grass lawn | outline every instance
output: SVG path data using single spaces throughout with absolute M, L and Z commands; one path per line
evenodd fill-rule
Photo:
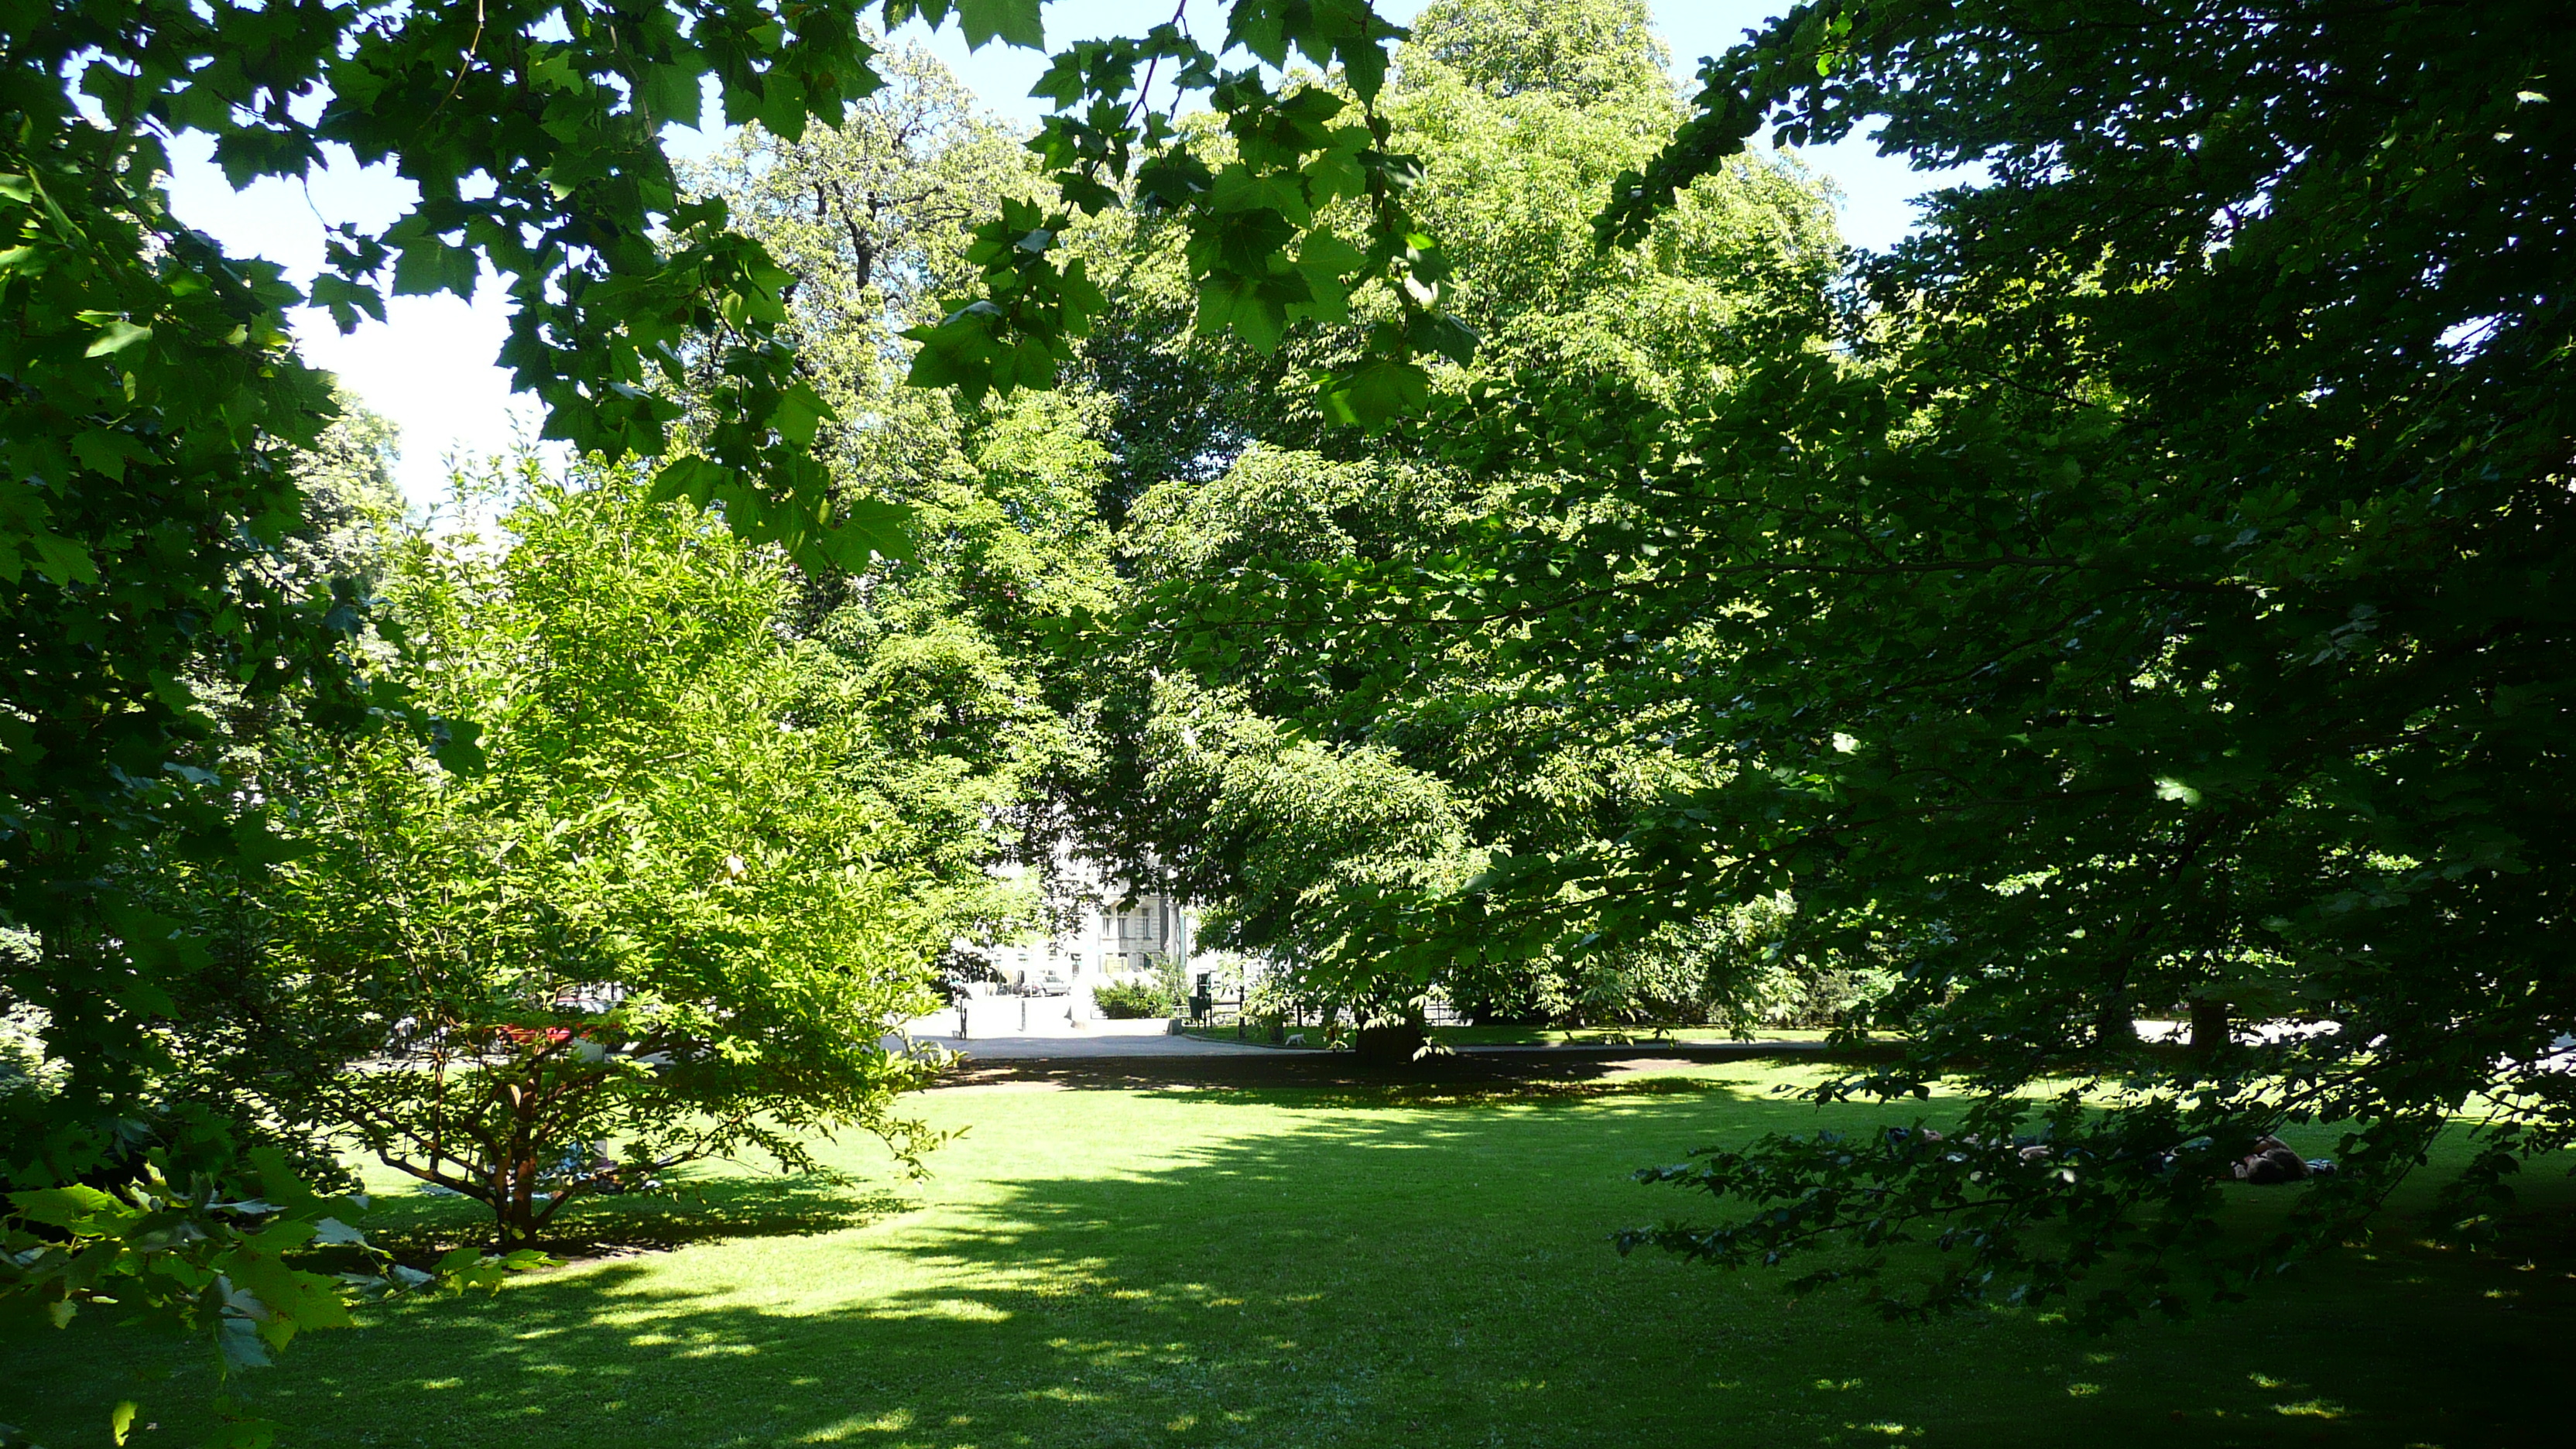
M 1496 1025 L 1439 1027 L 1431 1033 L 1438 1041 L 1451 1046 L 1488 1045 L 1621 1045 L 1659 1041 L 1724 1044 L 1739 1039 L 1725 1027 L 1620 1027 L 1552 1028 Z M 1752 1031 L 1751 1038 L 1766 1041 L 1823 1042 L 1829 1034 L 1822 1030 L 1765 1028 Z
M 1444 1026 L 1431 1029 L 1434 1040 L 1451 1047 L 1491 1045 L 1626 1045 L 1665 1042 L 1725 1044 L 1738 1039 L 1727 1027 L 1627 1027 L 1561 1028 L 1499 1025 L 1491 1026 Z M 1248 1024 L 1239 1035 L 1234 1026 L 1185 1029 L 1183 1034 L 1207 1040 L 1267 1042 L 1266 1028 Z M 1827 1031 L 1804 1029 L 1762 1029 L 1752 1035 L 1762 1041 L 1824 1042 L 1829 1035 Z M 1286 1034 L 1303 1034 L 1307 1045 L 1320 1050 L 1324 1043 L 1324 1027 L 1291 1025 L 1283 1028 Z
M 1591 1445 L 2471 1445 L 2569 1442 L 2561 1384 L 2576 1323 L 2576 1262 L 2564 1233 L 2533 1230 L 2532 1258 L 2466 1258 L 2412 1244 L 2401 1210 L 2370 1245 L 2309 1265 L 2251 1305 L 2184 1325 L 2152 1324 L 2097 1342 L 2008 1311 L 1890 1327 L 1842 1292 L 1791 1302 L 1774 1280 L 1613 1254 L 1606 1232 L 1690 1204 L 1626 1175 L 1696 1143 L 1818 1123 L 1816 1110 L 1769 1093 L 1806 1069 L 1741 1062 L 1697 1070 L 1705 1089 L 1520 1100 L 1341 1090 L 1065 1090 L 1006 1084 L 928 1094 L 923 1110 L 970 1133 L 941 1151 L 928 1184 L 897 1183 L 856 1143 L 839 1160 L 867 1180 L 841 1189 L 719 1179 L 707 1184 L 711 1221 L 612 1201 L 588 1218 L 601 1239 L 680 1246 L 598 1257 L 518 1281 L 496 1296 L 372 1310 L 363 1328 L 300 1340 L 282 1368 L 236 1380 L 298 1445 L 570 1446 Z M 109 1405 L 130 1395 L 148 1403 L 134 1443 L 181 1443 L 180 1424 L 215 1388 L 194 1358 L 128 1343 L 88 1322 L 0 1342 L 0 1413 L 55 1449 L 106 1444 Z M 380 1230 L 431 1236 L 462 1221 L 457 1201 L 389 1195 Z M 2567 1222 L 2566 1178 L 2535 1171 L 2527 1186 Z M 2287 1191 L 2244 1190 L 2249 1215 L 2277 1212 Z

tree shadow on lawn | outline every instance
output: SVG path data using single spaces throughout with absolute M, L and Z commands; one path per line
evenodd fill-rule
M 1770 1043 L 1653 1043 L 1617 1048 L 1575 1047 L 1538 1050 L 1444 1052 L 1406 1063 L 1373 1063 L 1347 1052 L 1289 1049 L 1219 1056 L 1064 1057 L 981 1061 L 970 1058 L 949 1068 L 939 1083 L 941 1090 L 1018 1083 L 1081 1091 L 1133 1091 L 1220 1088 L 1338 1091 L 1413 1090 L 1554 1083 L 1571 1085 L 1633 1078 L 1641 1068 L 1658 1071 L 1758 1062 L 1776 1065 L 1846 1065 L 1887 1058 L 1878 1048 L 1831 1052 L 1802 1045 L 1786 1048 Z
M 550 1223 L 538 1247 L 564 1261 L 675 1249 L 695 1244 L 747 1238 L 800 1237 L 858 1227 L 918 1205 L 898 1193 L 818 1174 L 800 1177 L 697 1176 L 675 1179 L 667 1189 L 582 1197 L 564 1208 Z M 456 1246 L 489 1246 L 494 1236 L 493 1214 L 479 1202 L 457 1195 L 414 1191 L 374 1195 L 365 1222 L 370 1243 L 401 1262 L 425 1265 Z
M 1292 1094 L 1172 1093 L 1190 1114 L 1262 1106 L 1265 1126 L 1174 1154 L 1154 1170 L 1002 1179 L 990 1199 L 868 1229 L 592 1264 L 519 1283 L 496 1298 L 391 1309 L 380 1327 L 310 1339 L 258 1390 L 295 1445 L 757 1445 L 822 1442 L 898 1446 L 1843 1444 L 2470 1445 L 2547 1442 L 2565 1423 L 2548 1396 L 2576 1318 L 2563 1238 L 2532 1267 L 2385 1243 L 2307 1266 L 2250 1306 L 2183 1325 L 2149 1324 L 2105 1340 L 2077 1339 L 2026 1314 L 1986 1313 L 1924 1325 L 1883 1324 L 1848 1292 L 1788 1301 L 1774 1279 L 1612 1254 L 1606 1233 L 1686 1205 L 1623 1176 L 1700 1141 L 1820 1123 L 1805 1104 L 1729 1093 L 1440 1110 L 1315 1108 L 1276 1125 Z M 60 1447 L 101 1438 L 113 1386 L 82 1382 L 94 1431 L 46 1439 Z

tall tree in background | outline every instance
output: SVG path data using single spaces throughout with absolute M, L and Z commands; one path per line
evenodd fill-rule
M 1725 184 L 1695 189 L 1646 257 L 1594 255 L 1587 227 L 1593 203 L 1622 170 L 1639 165 L 1684 117 L 1641 0 L 1526 5 L 1480 2 L 1432 4 L 1418 16 L 1382 102 L 1391 141 L 1423 165 L 1407 203 L 1442 245 L 1445 305 L 1478 336 L 1477 358 L 1464 374 L 1443 373 L 1442 389 L 1454 392 L 1525 365 L 1650 370 L 1711 361 L 1735 348 L 1727 323 L 1749 298 L 1803 268 L 1808 289 L 1833 250 L 1830 215 L 1785 157 L 1726 165 Z M 1109 213 L 1076 229 L 1070 241 L 1112 293 L 1077 358 L 1078 376 L 1111 401 L 1110 443 L 1118 461 L 1103 515 L 1115 523 L 1148 487 L 1214 477 L 1254 441 L 1350 460 L 1378 450 L 1364 433 L 1335 426 L 1312 381 L 1352 362 L 1360 340 L 1348 330 L 1309 324 L 1292 329 L 1277 350 L 1202 325 L 1184 225 L 1142 207 Z M 1354 317 L 1372 322 L 1394 302 L 1372 291 L 1353 294 Z M 1359 212 L 1344 202 L 1318 215 L 1357 240 Z
M 903 809 L 941 812 L 940 838 L 959 869 L 1050 862 L 1032 782 L 1064 764 L 1079 685 L 1054 640 L 1068 617 L 1108 607 L 1113 577 L 1108 533 L 1093 512 L 1107 458 L 1098 437 L 1101 402 L 1080 387 L 962 406 L 947 393 L 908 386 L 905 331 L 939 321 L 939 298 L 971 281 L 974 229 L 1003 198 L 1030 199 L 1042 188 L 1037 158 L 975 103 L 935 57 L 908 45 L 881 57 L 889 85 L 793 142 L 754 125 L 688 180 L 727 209 L 793 275 L 782 332 L 796 344 L 831 418 L 818 426 L 813 449 L 840 493 L 910 509 L 913 553 L 905 560 L 802 570 L 789 624 L 842 663 L 845 696 L 868 714 L 886 746 L 887 790 Z M 1033 923 L 1042 904 L 1024 873 L 995 878 L 989 910 L 958 934 L 986 940 Z
M 1540 0 L 1483 0 L 1479 3 L 1434 3 L 1416 17 L 1401 65 L 1411 72 L 1437 67 L 1477 89 L 1501 97 L 1544 92 L 1566 103 L 1641 106 L 1659 120 L 1675 99 L 1667 72 L 1669 50 L 1654 32 L 1648 5 L 1627 0 L 1580 0 L 1566 5 Z
M 1316 722 L 1374 670 L 1357 635 L 1338 657 L 1275 627 L 1275 607 L 1356 566 L 1404 574 L 1434 566 L 1493 527 L 1537 526 L 1571 499 L 1524 501 L 1525 470 L 1454 466 L 1418 437 L 1372 440 L 1328 429 L 1312 404 L 1246 384 L 1240 346 L 1188 336 L 1165 241 L 1144 230 L 1116 233 L 1142 253 L 1098 266 L 1132 278 L 1124 296 L 1168 303 L 1162 331 L 1102 329 L 1086 344 L 1099 380 L 1181 377 L 1171 396 L 1113 393 L 1113 447 L 1141 408 L 1162 436 L 1194 438 L 1192 466 L 1138 485 L 1120 541 L 1134 606 L 1104 677 L 1081 838 L 1213 905 L 1211 940 L 1293 959 L 1308 990 L 1371 1011 L 1417 1001 L 1430 983 L 1478 1009 L 1574 1012 L 1583 993 L 1548 946 L 1459 951 L 1424 979 L 1380 973 L 1372 927 L 1356 928 L 1342 905 L 1465 883 L 1500 855 L 1553 849 L 1617 830 L 1665 794 L 1707 783 L 1703 765 L 1621 739 L 1567 737 L 1552 705 L 1524 700 L 1532 684 L 1563 680 L 1519 656 L 1511 632 L 1446 637 L 1406 663 L 1420 692 L 1402 720 L 1286 732 L 1281 721 Z M 1482 337 L 1474 365 L 1442 370 L 1439 395 L 1452 400 L 1540 385 L 1666 400 L 1754 368 L 1780 313 L 1822 326 L 1824 289 L 1838 256 L 1824 199 L 1787 161 L 1742 159 L 1693 187 L 1641 253 L 1598 254 L 1590 244 L 1592 213 L 1620 171 L 1649 158 L 1682 118 L 1641 4 L 1618 0 L 1549 8 L 1463 0 L 1426 9 L 1384 101 L 1398 140 L 1427 158 L 1410 204 L 1445 239 L 1450 304 Z M 1173 641 L 1209 621 L 1242 617 L 1248 625 L 1197 656 L 1199 681 L 1184 686 Z M 1337 336 L 1295 333 L 1281 352 L 1327 366 Z M 1712 1006 L 1748 988 L 1740 955 L 1727 954 Z
M 2519 1161 L 2576 1140 L 2576 1078 L 2564 1071 L 2576 986 L 2555 943 L 2570 923 L 2569 547 L 2568 248 L 2576 197 L 2565 83 L 2576 42 L 2545 6 L 1898 3 L 1805 5 L 1705 69 L 1699 116 L 1622 188 L 1600 223 L 1606 241 L 1647 246 L 1666 206 L 1766 125 L 1784 141 L 1830 141 L 1869 121 L 1924 165 L 1982 164 L 1991 180 L 1933 196 L 1925 234 L 1864 265 L 1839 329 L 1780 327 L 1732 385 L 1656 396 L 1530 386 L 1462 412 L 1426 441 L 1475 466 L 1556 473 L 1563 501 L 1425 568 L 1328 568 L 1244 625 L 1199 630 L 1201 658 L 1286 628 L 1356 683 L 1318 717 L 1373 740 L 1447 709 L 1442 651 L 1502 629 L 1528 670 L 1522 695 L 1577 738 L 1638 741 L 1705 768 L 1701 783 L 1588 842 L 1499 865 L 1470 889 L 1376 908 L 1429 974 L 1461 941 L 1633 939 L 1679 917 L 1788 888 L 1810 948 L 1889 950 L 1905 970 L 1879 1021 L 1907 1034 L 1906 1060 L 1824 1089 L 1902 1099 L 1959 1070 L 1979 1089 L 1964 1139 L 1774 1140 L 1665 1174 L 1757 1208 L 1714 1227 L 1673 1224 L 1632 1238 L 1734 1265 L 1838 1248 L 1806 1282 L 1877 1271 L 1879 1246 L 1921 1230 L 1953 1253 L 1929 1281 L 1883 1292 L 1895 1310 L 2071 1294 L 2088 1323 L 2227 1294 L 2370 1212 L 2464 1111 L 2475 1143 L 2444 1210 L 2453 1225 L 2493 1225 Z M 2310 1188 L 2277 1234 L 2215 1247 L 2224 1166 L 2260 1133 L 2298 1121 L 2341 1127 L 2341 1173 Z M 2136 1020 L 2188 1014 L 2191 1050 L 2139 1042 Z M 2004 1144 L 2038 1129 L 2055 1143 L 2027 1160 Z

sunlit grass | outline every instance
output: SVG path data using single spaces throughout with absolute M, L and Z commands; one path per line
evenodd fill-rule
M 1644 1026 L 1556 1028 L 1497 1025 L 1439 1027 L 1432 1034 L 1440 1041 L 1455 1046 L 1484 1045 L 1623 1045 L 1668 1042 L 1698 1044 L 1722 1044 L 1743 1039 L 1777 1042 L 1823 1043 L 1831 1034 L 1824 1030 L 1763 1027 L 1753 1028 L 1740 1035 L 1729 1028 L 1709 1026 L 1677 1027 Z
M 2505 1261 L 2421 1249 L 2401 1217 L 2372 1246 L 2305 1267 L 2250 1307 L 2185 1325 L 2150 1324 L 2108 1341 L 2075 1338 L 2022 1314 L 1987 1313 L 1924 1325 L 1886 1325 L 1847 1292 L 1790 1300 L 1777 1282 L 1611 1252 L 1608 1231 L 1698 1206 L 1627 1176 L 1699 1145 L 1821 1123 L 1814 1109 L 1770 1092 L 1796 1070 L 1737 1064 L 1696 1070 L 1699 1088 L 1519 1095 L 1498 1091 L 1092 1091 L 1003 1086 L 930 1094 L 921 1110 L 968 1133 L 939 1153 L 930 1182 L 902 1183 L 861 1143 L 831 1152 L 853 1181 L 834 1187 L 715 1177 L 702 1206 L 631 1200 L 598 1204 L 580 1222 L 603 1251 L 485 1298 L 375 1310 L 361 1329 L 299 1341 L 282 1369 L 237 1382 L 302 1445 L 619 1446 L 1495 1445 L 2112 1444 L 2480 1444 L 2542 1441 L 2564 1424 L 2546 1401 L 2511 1387 L 2554 1381 L 2576 1312 L 2563 1243 L 2541 1242 Z M 183 1442 L 178 1427 L 215 1387 L 196 1361 L 79 1325 L 1 1343 L 0 1413 L 55 1449 L 106 1444 L 108 1408 L 126 1396 L 147 1404 L 137 1443 Z M 468 1204 L 392 1192 L 379 1231 L 424 1247 L 471 1228 Z M 2563 1179 L 2534 1172 L 2529 1187 L 2564 1192 Z
M 1658 1043 L 1720 1045 L 1746 1039 L 1728 1028 L 1705 1026 L 1679 1027 L 1644 1026 L 1556 1028 L 1537 1026 L 1490 1025 L 1486 1026 L 1442 1026 L 1431 1029 L 1433 1039 L 1450 1047 L 1497 1045 L 1594 1046 L 1652 1045 Z M 1234 1025 L 1187 1029 L 1183 1034 L 1210 1040 L 1271 1044 L 1267 1029 L 1254 1022 L 1238 1028 Z M 1750 1031 L 1749 1038 L 1767 1042 L 1824 1043 L 1831 1034 L 1823 1029 L 1761 1028 Z M 1328 1036 L 1323 1026 L 1284 1025 L 1279 1034 L 1304 1038 L 1300 1046 L 1321 1051 Z

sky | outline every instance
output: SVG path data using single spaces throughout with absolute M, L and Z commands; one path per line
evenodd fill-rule
M 500 288 L 488 274 L 472 303 L 452 296 L 389 298 L 386 322 L 365 321 L 344 337 L 320 311 L 301 309 L 292 322 L 306 360 L 333 373 L 370 408 L 397 423 L 403 444 L 397 477 L 411 503 L 424 507 L 444 495 L 449 459 L 501 452 L 534 435 L 541 416 L 531 399 L 512 397 L 508 373 L 492 362 L 505 337 L 507 312 Z M 321 261 L 324 221 L 382 227 L 405 212 L 417 194 L 386 167 L 358 168 L 348 157 L 299 183 L 266 179 L 236 194 L 211 162 L 211 142 L 190 134 L 173 147 L 173 212 L 235 253 L 279 262 L 298 285 L 308 282 Z M 1865 138 L 1806 150 L 1804 156 L 1842 190 L 1842 233 L 1852 245 L 1881 249 L 1907 234 L 1915 220 L 1910 198 L 1944 182 L 1944 176 L 1910 171 L 1902 158 L 1881 157 Z M 997 115 L 1033 125 L 1048 105 L 1025 95 L 1047 63 L 1043 55 L 994 43 L 970 53 L 954 25 L 932 35 L 915 23 L 896 37 L 924 41 Z M 1673 54 L 1675 75 L 1690 89 L 1701 57 L 1721 52 L 1782 7 L 1780 0 L 1673 0 L 1657 11 L 1657 28 Z M 1170 0 L 1053 0 L 1045 15 L 1049 43 L 1112 34 L 1137 34 L 1171 17 Z M 1186 0 L 1191 32 L 1210 45 L 1223 36 L 1222 0 Z M 675 127 L 664 139 L 675 155 L 705 155 L 720 138 Z M 1401 23 L 1421 8 L 1425 0 L 1380 0 L 1380 12 Z

